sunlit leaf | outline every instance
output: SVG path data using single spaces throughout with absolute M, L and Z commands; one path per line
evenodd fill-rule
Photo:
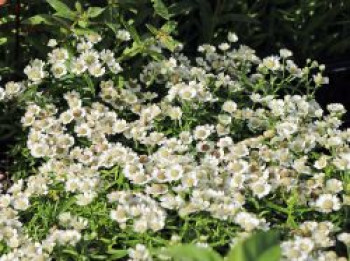
M 213 250 L 209 248 L 197 247 L 199 246 L 191 245 L 177 245 L 179 246 L 175 246 L 167 248 L 164 252 L 167 256 L 169 256 L 175 260 L 176 261 L 184 261 L 182 260 L 191 261 L 222 261 L 223 259 L 220 255 Z
M 75 16 L 75 12 L 70 9 L 67 5 L 62 2 L 58 0 L 47 0 L 47 2 L 52 8 L 56 10 L 56 12 L 62 14 L 60 15 L 64 15 L 67 19 L 69 17 L 74 18 Z
M 167 20 L 169 20 L 171 17 L 167 8 L 163 2 L 162 0 L 151 0 L 156 13 L 163 18 Z
M 230 252 L 227 258 L 227 261 L 276 261 L 280 260 L 281 254 L 279 243 L 279 234 L 273 231 L 269 231 L 267 232 L 259 232 L 251 237 L 245 240 L 238 242 L 233 248 Z
M 105 8 L 95 7 L 89 7 L 87 11 L 87 13 L 88 17 L 93 18 L 97 17 L 102 14 L 105 10 Z

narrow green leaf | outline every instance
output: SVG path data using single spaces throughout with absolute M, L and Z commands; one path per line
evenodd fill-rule
M 28 24 L 35 25 L 42 24 L 53 25 L 54 23 L 49 15 L 45 15 L 44 14 L 40 15 L 36 15 L 27 19 L 22 22 L 24 24 Z
M 116 250 L 110 249 L 112 250 L 108 250 L 107 253 L 111 255 L 108 260 L 117 260 L 124 257 L 128 255 L 128 251 L 126 250 Z
M 95 18 L 101 15 L 105 10 L 105 8 L 97 7 L 89 7 L 87 11 L 87 13 L 88 17 L 93 18 Z
M 83 9 L 81 4 L 78 0 L 75 4 L 75 7 L 78 13 L 82 13 L 83 11 Z
M 221 256 L 216 252 L 210 248 L 206 248 L 200 247 L 193 245 L 177 245 L 179 246 L 175 246 L 167 248 L 164 253 L 172 258 L 176 261 L 180 261 L 184 260 L 189 261 L 221 261 L 223 260 Z
M 79 255 L 76 251 L 69 249 L 64 249 L 62 252 L 66 254 L 67 254 L 78 257 Z
M 107 256 L 105 255 L 92 255 L 94 254 L 90 255 L 90 256 L 92 259 L 93 260 L 106 260 L 107 258 Z
M 167 8 L 163 2 L 162 0 L 151 0 L 156 13 L 163 18 L 167 20 L 169 20 L 171 17 Z
M 74 20 L 76 16 L 75 12 L 70 9 L 67 5 L 62 2 L 58 0 L 47 0 L 47 2 L 52 8 L 56 10 L 56 15 L 60 17 L 65 18 L 72 20 Z
M 84 28 L 85 29 L 79 28 L 75 28 L 71 30 L 77 35 L 84 35 L 96 33 L 92 30 L 88 29 Z

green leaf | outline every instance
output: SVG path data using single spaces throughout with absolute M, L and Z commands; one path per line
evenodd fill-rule
M 151 33 L 155 35 L 156 37 L 168 50 L 173 51 L 179 44 L 179 42 L 173 39 L 169 33 L 173 31 L 175 29 L 176 25 L 176 24 L 172 22 L 169 22 L 164 25 L 163 25 L 161 29 L 159 30 L 151 25 L 147 24 L 146 26 L 151 32 Z
M 75 7 L 78 13 L 82 13 L 83 11 L 83 9 L 81 3 L 77 1 L 75 4 Z
M 35 25 L 42 24 L 53 25 L 54 23 L 49 15 L 36 15 L 34 16 L 29 18 L 23 21 L 24 24 L 28 24 Z
M 279 244 L 279 234 L 273 231 L 269 231 L 267 232 L 259 232 L 247 239 L 237 243 L 230 252 L 227 258 L 227 261 L 276 261 L 280 260 L 281 256 L 281 252 Z
M 70 20 L 74 20 L 76 16 L 75 12 L 70 9 L 67 5 L 62 2 L 58 0 L 47 0 L 47 2 L 52 8 L 56 10 L 57 13 L 54 15 L 60 16 L 58 17 L 66 18 Z
M 105 255 L 95 255 L 93 254 L 89 256 L 93 259 L 91 260 L 106 260 L 107 258 L 107 256 Z
M 128 255 L 128 251 L 126 250 L 115 250 L 111 249 L 106 252 L 111 255 L 108 260 L 117 260 L 122 258 Z
M 174 21 L 169 21 L 165 23 L 161 28 L 161 30 L 169 34 L 175 31 L 176 29 L 177 23 Z
M 6 37 L 2 37 L 4 38 L 0 38 L 0 45 L 1 45 L 5 44 L 8 40 Z
M 78 257 L 79 255 L 76 251 L 69 249 L 64 249 L 62 252 L 66 254 L 70 254 L 69 255 Z
M 118 79 L 118 88 L 121 89 L 123 88 L 125 81 L 124 77 L 123 76 L 119 76 Z
M 156 13 L 163 18 L 167 20 L 169 20 L 171 17 L 167 8 L 163 2 L 162 0 L 151 0 Z
M 84 35 L 96 33 L 92 30 L 88 29 L 83 28 L 85 29 L 79 28 L 75 28 L 71 30 L 77 35 L 83 36 Z
M 132 46 L 130 47 L 125 48 L 122 54 L 122 57 L 120 58 L 132 57 L 136 55 L 142 51 L 143 47 L 143 45 L 136 42 L 133 42 Z
M 93 18 L 95 18 L 102 14 L 105 10 L 105 8 L 97 7 L 89 7 L 87 11 L 87 13 L 88 17 Z
M 107 27 L 108 27 L 112 30 L 115 35 L 117 35 L 117 31 L 118 33 L 119 26 L 113 23 L 109 23 L 107 22 L 105 23 Z
M 222 261 L 223 259 L 218 253 L 213 250 L 209 248 L 197 247 L 199 246 L 191 245 L 177 245 L 179 246 L 175 246 L 167 248 L 164 253 L 172 258 L 176 261 L 180 261 L 184 260 L 189 261 Z

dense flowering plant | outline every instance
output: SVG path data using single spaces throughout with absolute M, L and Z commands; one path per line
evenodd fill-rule
M 205 45 L 199 47 L 197 59 L 191 60 L 181 53 L 181 44 L 170 54 L 148 61 L 136 77 L 130 73 L 127 63 L 122 63 L 112 50 L 100 49 L 101 36 L 95 34 L 77 38 L 72 47 L 59 46 L 55 40 L 48 42 L 52 49 L 46 61 L 34 60 L 23 70 L 29 79 L 23 82 L 10 82 L 0 89 L 0 99 L 4 102 L 11 100 L 27 107 L 21 122 L 27 134 L 26 145 L 37 166 L 34 174 L 14 181 L 13 185 L 0 196 L 0 260 L 114 260 L 122 257 L 131 260 L 168 260 L 165 254 L 158 254 L 153 249 L 181 243 L 194 243 L 202 247 L 213 247 L 224 255 L 231 245 L 259 230 L 278 229 L 281 233 L 282 260 L 346 260 L 335 252 L 336 246 L 350 246 L 350 235 L 346 231 L 350 200 L 350 130 L 340 130 L 342 116 L 346 109 L 340 104 L 330 104 L 324 112 L 313 98 L 314 91 L 328 80 L 322 74 L 324 66 L 309 60 L 305 68 L 300 68 L 291 60 L 292 52 L 282 49 L 278 55 L 261 59 L 247 46 L 237 44 L 237 35 L 229 33 L 228 41 L 217 46 Z M 120 41 L 131 40 L 128 31 L 119 31 Z M 162 54 L 162 44 L 150 46 L 153 52 Z

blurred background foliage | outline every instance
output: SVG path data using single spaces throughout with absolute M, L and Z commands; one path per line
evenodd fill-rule
M 185 44 L 185 52 L 192 54 L 200 43 L 215 43 L 224 41 L 228 31 L 233 31 L 237 33 L 242 42 L 257 50 L 260 55 L 268 55 L 283 47 L 291 49 L 300 63 L 309 58 L 317 59 L 322 62 L 331 63 L 350 59 L 350 0 L 344 0 L 331 1 L 325 0 L 175 0 L 82 0 L 78 2 L 67 0 L 37 0 L 33 1 L 17 0 L 0 0 L 5 3 L 0 8 L 0 54 L 3 58 L 0 62 L 0 70 L 12 69 L 14 73 L 21 70 L 31 57 L 44 55 L 47 50 L 45 45 L 50 37 L 63 38 L 73 33 L 83 33 L 88 30 L 93 30 L 97 31 L 123 27 L 123 22 L 132 23 L 136 31 L 142 36 L 151 32 L 146 25 L 150 24 L 157 29 L 168 20 L 177 22 L 175 37 Z M 68 10 L 63 6 L 69 6 Z
M 310 57 L 325 62 L 334 61 L 349 53 L 350 49 L 350 1 L 346 0 L 331 1 L 327 0 L 218 0 L 211 1 L 207 0 L 192 0 L 174 1 L 168 0 L 170 12 L 176 14 L 175 18 L 179 23 L 179 35 L 183 41 L 192 46 L 205 42 L 222 42 L 226 35 L 227 31 L 235 31 L 240 38 L 242 42 L 257 50 L 261 54 L 268 55 L 283 47 L 291 49 L 300 63 Z
M 47 51 L 45 44 L 50 37 L 60 37 L 71 34 L 73 31 L 82 33 L 84 29 L 95 30 L 112 26 L 117 28 L 122 26 L 120 22 L 132 20 L 136 30 L 142 35 L 150 32 L 145 25 L 150 24 L 158 28 L 168 19 L 177 22 L 177 38 L 185 44 L 185 51 L 190 54 L 194 52 L 198 44 L 221 42 L 225 39 L 228 31 L 235 31 L 244 43 L 257 50 L 262 55 L 273 53 L 283 46 L 290 49 L 295 53 L 297 61 L 301 62 L 308 58 L 314 58 L 323 62 L 332 62 L 344 59 L 344 55 L 350 59 L 350 1 L 346 0 L 331 1 L 327 0 L 181 0 L 82 0 L 78 2 L 67 0 L 54 1 L 38 0 L 34 1 L 16 0 L 0 0 L 4 3 L 0 8 L 0 55 L 6 59 L 1 59 L 0 68 L 9 67 L 19 70 L 27 60 L 37 54 L 43 54 Z M 69 7 L 71 11 L 65 10 L 58 2 Z M 54 9 L 55 4 L 60 11 Z
M 135 44 L 124 52 L 122 57 L 130 59 L 135 68 L 142 63 L 142 57 L 149 56 L 156 58 L 154 53 L 144 51 L 158 39 L 171 51 L 174 47 L 177 39 L 184 44 L 184 51 L 189 57 L 193 57 L 199 44 L 206 43 L 218 43 L 226 41 L 227 32 L 236 32 L 241 42 L 255 49 L 260 56 L 277 53 L 280 48 L 287 48 L 292 50 L 298 63 L 302 66 L 308 57 L 326 64 L 332 87 L 323 88 L 318 95 L 321 106 L 331 102 L 342 102 L 349 110 L 350 106 L 350 89 L 344 83 L 350 81 L 350 0 L 214 0 L 50 0 L 0 0 L 0 68 L 1 84 L 9 80 L 21 80 L 23 76 L 23 69 L 30 59 L 45 57 L 48 51 L 47 42 L 51 38 L 69 42 L 73 34 L 85 34 L 92 31 L 104 34 L 103 44 L 112 50 L 117 30 L 122 28 L 130 31 Z M 17 114 L 15 106 L 8 106 L 6 115 L 0 115 L 0 143 L 13 135 L 13 125 L 12 116 Z

